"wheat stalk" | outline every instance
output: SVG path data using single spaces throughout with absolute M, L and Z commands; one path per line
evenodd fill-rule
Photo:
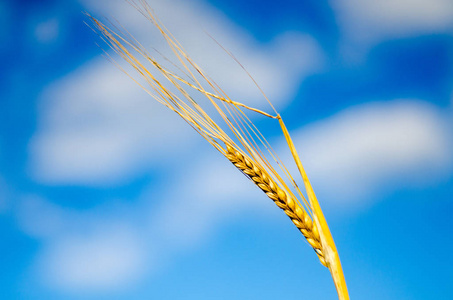
M 139 6 L 133 1 L 128 1 L 158 29 L 173 52 L 182 68 L 177 67 L 190 79 L 188 80 L 168 70 L 148 53 L 143 46 L 124 30 L 115 31 L 89 15 L 101 37 L 109 46 L 132 66 L 148 84 L 148 88 L 139 82 L 122 69 L 153 98 L 176 113 L 231 162 L 281 208 L 303 235 L 316 253 L 321 263 L 330 270 L 340 300 L 348 300 L 349 298 L 343 273 L 337 250 L 326 221 L 285 124 L 270 102 L 268 101 L 275 114 L 271 114 L 232 100 L 207 76 L 187 54 L 183 48 L 158 20 L 150 7 L 145 1 L 141 0 Z M 303 180 L 308 202 L 287 169 L 261 133 L 246 115 L 242 109 L 260 114 L 278 121 Z M 227 134 L 206 112 L 190 93 L 190 90 L 195 91 L 208 99 L 226 125 L 231 134 Z M 296 192 L 295 195 L 280 174 L 275 169 L 263 153 L 262 147 L 266 148 Z M 165 83 L 157 78 L 144 64 L 149 63 L 176 91 L 166 87 Z

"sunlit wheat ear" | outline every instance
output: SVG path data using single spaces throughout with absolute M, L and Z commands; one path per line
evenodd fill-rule
M 282 209 L 307 240 L 309 244 L 313 247 L 319 258 L 321 263 L 326 266 L 319 235 L 317 228 L 313 223 L 310 217 L 303 208 L 301 208 L 295 200 L 282 189 L 277 184 L 267 173 L 267 172 L 258 166 L 249 158 L 244 154 L 230 146 L 227 146 L 227 152 L 226 157 L 240 170 L 256 184 L 269 198 L 273 200 L 278 207 Z
M 150 6 L 144 1 L 139 1 L 140 5 L 133 1 L 128 1 L 155 26 L 173 52 L 181 74 L 177 74 L 167 69 L 147 52 L 142 45 L 123 29 L 113 30 L 91 16 L 94 26 L 108 45 L 134 68 L 147 84 L 142 84 L 122 69 L 154 99 L 176 113 L 231 162 L 270 198 L 292 221 L 316 253 L 321 263 L 330 269 L 340 300 L 349 299 L 345 281 L 338 254 L 328 226 L 285 124 L 266 97 L 274 113 L 270 114 L 230 99 L 219 86 L 209 78 L 187 54 L 179 43 L 156 18 Z M 302 194 L 290 173 L 261 133 L 248 117 L 246 112 L 258 113 L 278 121 L 303 181 L 308 200 Z M 211 104 L 220 119 L 221 125 L 209 116 L 204 107 Z M 265 151 L 279 167 L 279 173 L 266 157 Z M 206 99 L 204 104 L 200 100 Z

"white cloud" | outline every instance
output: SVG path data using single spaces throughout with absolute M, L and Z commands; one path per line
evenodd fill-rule
M 410 36 L 428 33 L 441 33 L 453 30 L 453 3 L 449 0 L 384 0 L 376 1 L 370 0 L 366 1 L 358 0 L 341 0 L 339 1 L 330 1 L 336 11 L 339 24 L 349 39 L 361 42 L 373 42 L 377 40 Z
M 43 105 L 41 111 L 41 131 L 32 139 L 31 148 L 34 173 L 39 180 L 58 183 L 69 182 L 88 184 L 97 184 L 121 180 L 132 172 L 140 172 L 150 162 L 172 155 L 177 147 L 187 147 L 190 142 L 186 135 L 190 129 L 182 122 L 152 99 L 122 73 L 102 60 L 97 60 L 54 85 L 43 96 Z
M 195 136 L 185 124 L 147 95 L 127 77 L 102 58 L 93 60 L 46 89 L 42 96 L 39 130 L 30 144 L 32 173 L 39 181 L 51 183 L 72 183 L 96 185 L 122 181 L 147 169 L 150 162 L 162 161 L 176 155 L 178 148 L 191 147 L 190 137 Z M 187 48 L 189 52 L 224 89 L 232 97 L 251 105 L 259 104 L 266 106 L 266 102 L 242 69 L 211 40 L 202 30 L 206 29 L 237 56 L 263 87 L 268 96 L 278 104 L 283 105 L 290 99 L 304 75 L 319 67 L 321 59 L 317 44 L 309 37 L 293 33 L 284 34 L 268 45 L 262 45 L 253 40 L 251 36 L 226 19 L 221 13 L 202 2 L 156 1 L 153 6 L 168 26 Z M 145 45 L 152 45 L 158 49 L 165 48 L 161 38 L 149 35 L 153 28 L 149 23 L 123 1 L 83 1 L 87 11 L 116 17 Z
M 181 43 L 193 59 L 233 98 L 255 104 L 265 103 L 260 93 L 242 69 L 221 49 L 212 40 L 206 33 L 210 34 L 221 44 L 234 54 L 253 76 L 273 102 L 286 102 L 294 92 L 303 76 L 312 71 L 319 68 L 322 61 L 320 50 L 316 42 L 309 36 L 294 32 L 283 34 L 270 44 L 264 45 L 260 44 L 248 33 L 229 20 L 222 12 L 203 1 L 165 0 L 152 1 L 152 7 L 155 11 L 157 16 Z M 156 47 L 160 50 L 164 49 L 164 44 L 156 44 L 163 40 L 158 37 L 152 25 L 138 15 L 134 9 L 128 7 L 122 0 L 104 1 L 81 0 L 87 10 L 98 15 L 114 16 L 145 45 Z
M 263 214 L 269 216 L 269 211 L 277 211 L 271 201 L 224 159 L 215 154 L 196 157 L 192 165 L 186 166 L 179 172 L 174 172 L 170 185 L 159 186 L 159 193 L 154 185 L 132 204 L 119 204 L 112 200 L 94 209 L 83 211 L 58 205 L 36 196 L 27 196 L 20 199 L 16 208 L 18 226 L 26 234 L 38 240 L 43 247 L 38 253 L 34 267 L 34 276 L 40 279 L 46 288 L 73 295 L 102 293 L 106 294 L 133 287 L 144 278 L 153 276 L 176 257 L 187 254 L 203 245 L 218 229 L 225 221 L 249 210 L 257 216 Z
M 41 255 L 39 273 L 45 284 L 55 289 L 59 289 L 75 293 L 112 292 L 126 288 L 140 277 L 146 269 L 146 255 L 142 243 L 134 230 L 120 225 L 116 226 L 109 224 L 109 228 L 105 228 L 97 232 L 66 236 L 52 241 Z
M 212 155 L 196 157 L 192 165 L 185 166 L 180 172 L 175 172 L 170 185 L 160 186 L 157 194 L 155 186 L 151 186 L 133 205 L 120 205 L 114 202 L 107 202 L 99 207 L 85 212 L 57 205 L 36 196 L 22 197 L 17 206 L 17 219 L 19 227 L 26 234 L 39 240 L 43 247 L 38 253 L 34 267 L 35 276 L 42 279 L 45 286 L 50 289 L 73 295 L 99 293 L 106 294 L 134 286 L 144 278 L 152 276 L 176 257 L 187 254 L 203 245 L 226 221 L 249 210 L 257 216 L 262 215 L 269 217 L 269 211 L 278 211 L 270 200 L 215 151 Z
M 157 16 L 178 40 L 190 56 L 227 92 L 230 97 L 255 105 L 262 105 L 265 109 L 269 109 L 261 94 L 247 75 L 212 39 L 209 34 L 228 50 L 234 54 L 260 85 L 275 104 L 286 103 L 296 90 L 301 79 L 307 74 L 321 67 L 323 57 L 316 41 L 309 36 L 294 32 L 284 33 L 269 44 L 260 44 L 248 33 L 232 22 L 220 11 L 204 1 L 160 0 L 152 2 L 152 7 L 155 11 Z M 168 48 L 151 24 L 121 0 L 103 1 L 81 0 L 87 10 L 97 15 L 113 16 L 147 47 L 155 47 L 160 51 Z
M 453 169 L 453 143 L 450 112 L 443 111 L 426 102 L 415 100 L 393 100 L 395 101 L 369 103 L 348 108 L 330 117 L 308 125 L 292 133 L 299 154 L 318 195 L 323 203 L 343 205 L 347 204 L 370 203 L 364 199 L 375 199 L 389 191 L 409 186 L 425 187 L 443 180 Z M 191 241 L 201 241 L 210 234 L 205 228 L 211 228 L 218 220 L 251 209 L 260 214 L 268 214 L 273 205 L 267 205 L 262 201 L 270 201 L 252 184 L 223 159 L 216 157 L 203 157 L 203 163 L 188 166 L 190 178 L 181 179 L 182 185 L 180 189 L 184 193 L 170 198 L 182 200 L 165 207 L 159 214 L 158 221 L 164 224 L 164 219 L 172 220 L 189 217 L 184 212 L 191 211 L 190 217 L 197 221 L 195 224 L 187 223 L 188 246 Z M 178 230 L 173 223 L 165 225 L 165 232 L 170 234 Z M 282 140 L 279 152 L 284 157 L 286 152 L 286 144 Z M 288 165 L 293 175 L 297 173 L 295 166 Z M 186 200 L 193 194 L 197 194 L 197 199 Z M 285 163 L 292 159 L 285 157 Z
M 433 106 L 424 102 L 408 100 L 367 104 L 347 109 L 330 118 L 314 123 L 294 134 L 297 145 L 308 174 L 324 197 L 342 203 L 346 200 L 352 201 L 365 198 L 397 185 L 416 183 L 422 185 L 435 182 L 447 171 L 451 169 L 452 159 L 452 143 L 451 134 L 446 121 L 449 118 Z
M 169 189 L 164 195 L 163 205 L 159 211 L 154 211 L 149 218 L 150 222 L 149 228 L 159 228 L 153 233 L 155 237 L 159 236 L 159 240 L 165 241 L 165 246 L 169 249 L 189 249 L 198 247 L 206 241 L 220 224 L 232 219 L 239 214 L 253 210 L 254 216 L 265 215 L 269 218 L 269 213 L 277 209 L 270 199 L 249 180 L 242 175 L 229 161 L 218 153 L 213 155 L 204 155 L 192 165 L 187 167 L 178 177 L 173 177 L 173 182 L 179 186 L 175 189 Z
M 148 269 L 151 262 L 152 254 L 151 246 L 143 240 L 142 231 L 132 223 L 134 219 L 124 207 L 113 201 L 91 210 L 84 212 L 78 210 L 60 206 L 34 195 L 30 195 L 19 199 L 16 206 L 16 214 L 18 227 L 26 234 L 40 241 L 43 246 L 37 255 L 33 270 L 35 277 L 40 279 L 42 284 L 54 290 L 77 294 L 100 292 L 105 293 L 125 289 L 137 282 Z

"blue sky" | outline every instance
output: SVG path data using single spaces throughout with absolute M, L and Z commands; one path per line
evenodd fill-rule
M 0 236 L 0 294 L 2 299 L 333 299 L 336 294 L 330 275 L 285 215 L 267 198 L 183 122 L 157 103 L 102 56 L 99 39 L 83 22 L 87 20 L 81 11 L 117 19 L 147 47 L 165 50 L 165 46 L 150 24 L 123 1 L 5 1 L 0 2 Z M 179 0 L 150 2 L 159 17 L 209 75 L 235 100 L 268 110 L 264 99 L 239 67 L 204 33 L 211 34 L 243 63 L 278 109 L 289 128 L 327 218 L 340 253 L 351 299 L 453 299 L 453 260 L 448 250 L 453 247 L 453 133 L 453 6 L 449 0 L 416 1 L 400 0 L 372 1 L 348 0 L 331 1 Z M 279 128 L 257 118 L 277 150 L 285 148 Z

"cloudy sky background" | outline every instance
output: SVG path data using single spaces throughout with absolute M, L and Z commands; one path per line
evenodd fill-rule
M 99 38 L 82 22 L 87 20 L 82 11 L 118 20 L 146 46 L 165 51 L 165 45 L 149 23 L 124 1 L 7 1 L 0 2 L 0 227 L 0 293 L 2 299 L 335 299 L 336 293 L 328 270 L 321 266 L 312 250 L 281 211 L 177 116 L 163 108 L 103 57 Z M 342 259 L 351 299 L 452 299 L 453 260 L 449 253 L 453 245 L 453 108 L 453 3 L 449 0 L 414 1 L 402 0 L 365 1 L 351 0 L 327 1 L 183 0 L 149 1 L 159 17 L 193 57 L 232 98 L 269 111 L 264 100 L 247 76 L 208 36 L 207 32 L 233 53 L 250 72 L 285 119 L 328 220 Z M 284 140 L 277 124 L 265 128 L 275 149 L 284 149 Z

